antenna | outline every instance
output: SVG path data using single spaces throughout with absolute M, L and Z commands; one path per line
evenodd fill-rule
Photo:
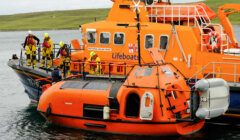
M 140 11 L 139 7 L 143 7 L 144 6 L 140 6 L 140 4 L 141 0 L 138 0 L 136 3 L 136 0 L 133 0 L 134 6 L 133 5 L 134 9 L 134 12 L 140 12 Z
M 140 22 L 140 14 L 139 16 L 140 11 L 139 7 L 143 7 L 141 6 L 140 5 L 141 0 L 138 0 L 136 3 L 136 0 L 133 0 L 134 6 L 134 10 L 132 11 L 136 12 L 136 16 L 137 24 L 136 26 L 138 30 L 137 36 L 137 40 L 138 44 L 137 42 L 138 46 L 138 60 L 139 66 L 143 65 L 141 63 L 141 57 L 140 42 L 140 25 L 141 27 Z

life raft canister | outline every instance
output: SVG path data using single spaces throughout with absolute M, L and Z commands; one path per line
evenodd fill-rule
M 201 119 L 209 119 L 217 117 L 225 113 L 227 110 L 230 103 L 229 92 L 229 87 L 226 81 L 222 79 L 218 78 L 212 78 L 210 79 L 203 79 L 196 82 L 195 87 L 199 94 L 200 98 L 199 103 L 199 107 L 196 112 L 195 114 L 196 116 L 197 117 Z
M 218 52 L 220 52 L 221 44 L 221 40 L 222 42 L 221 36 L 215 31 L 211 31 L 206 38 L 207 49 L 211 51 Z

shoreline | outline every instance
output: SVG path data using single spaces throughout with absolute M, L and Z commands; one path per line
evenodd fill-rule
M 48 28 L 50 29 L 45 28 L 47 29 L 25 29 L 17 30 L 19 29 L 15 30 L 1 30 L 0 28 L 0 32 L 21 32 L 30 30 L 33 31 L 57 31 L 72 30 L 78 30 L 78 28 L 62 28 L 54 29 Z M 240 28 L 240 24 L 233 24 L 232 27 L 233 25 L 233 30 L 235 25 L 236 26 Z
M 36 12 L 28 13 L 24 13 L 9 15 L 0 15 L 0 32 L 19 31 L 34 30 L 38 31 L 49 30 L 73 30 L 78 29 L 78 26 L 83 24 L 101 21 L 105 20 L 107 18 L 108 14 L 111 9 L 109 8 L 100 8 L 96 9 L 82 9 L 74 10 L 56 11 Z M 206 4 L 213 10 L 214 10 L 216 14 L 217 12 L 218 7 L 225 4 L 226 3 L 239 3 L 239 0 L 229 0 L 226 2 L 221 1 L 217 0 L 206 0 L 205 4 Z M 240 16 L 239 12 L 234 14 L 230 15 L 229 19 L 232 25 L 235 26 L 240 26 Z M 212 20 L 212 23 L 218 23 L 220 22 L 218 18 L 217 17 Z

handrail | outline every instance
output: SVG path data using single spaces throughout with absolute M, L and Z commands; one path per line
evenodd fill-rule
M 207 78 L 208 78 L 211 74 L 212 78 L 220 77 L 224 79 L 227 79 L 228 83 L 229 82 L 237 83 L 238 82 L 236 78 L 240 76 L 240 72 L 238 75 L 238 71 L 240 70 L 240 63 L 223 62 L 211 62 L 209 63 L 204 66 L 193 75 L 193 76 L 188 79 L 188 83 L 189 82 L 193 80 L 196 82 L 197 80 L 202 78 L 202 77 L 197 76 L 205 71 L 206 73 L 203 78 Z M 226 72 L 225 73 L 226 69 L 224 72 L 224 69 L 220 71 L 216 71 L 217 65 L 222 65 L 229 66 L 233 67 L 233 72 L 229 72 L 229 68 L 228 71 Z M 231 76 L 233 78 L 227 78 L 227 76 Z M 209 70 L 206 69 L 211 69 Z M 221 68 L 223 68 L 222 66 Z
M 218 26 L 220 31 L 219 36 L 220 34 L 221 40 L 220 53 L 222 54 L 224 50 L 223 50 L 225 46 L 225 49 L 228 49 L 229 47 L 229 39 L 228 35 L 223 32 L 223 28 L 222 25 L 218 24 L 209 24 L 212 26 Z M 201 33 L 202 38 L 201 41 L 202 39 L 201 46 L 201 51 L 203 51 L 203 47 L 208 45 L 204 42 L 203 41 L 204 36 L 208 36 L 208 34 Z M 211 30 L 213 29 L 209 28 L 209 26 L 205 26 L 202 30 L 210 30 L 211 33 L 213 31 Z M 223 38 L 226 38 L 226 42 L 225 40 L 226 43 L 225 44 Z
M 44 43 L 38 43 L 40 44 L 36 45 L 37 50 L 36 51 L 36 56 L 37 62 L 40 62 L 41 61 L 42 45 Z M 52 60 L 52 62 L 55 57 L 56 59 L 56 55 L 58 51 L 60 48 L 59 44 L 55 43 L 53 45 L 52 55 L 51 53 Z M 22 56 L 24 56 L 23 49 L 21 49 L 19 62 L 22 62 L 18 64 L 21 66 L 23 66 L 23 62 L 26 58 Z M 72 49 L 71 44 L 66 44 L 70 51 L 70 56 L 71 54 L 71 52 L 76 50 L 74 49 Z M 47 73 L 50 71 L 47 69 L 45 69 L 46 73 Z M 22 42 L 21 46 L 24 47 L 23 45 L 25 44 L 23 43 Z M 46 66 L 46 63 L 45 64 Z
M 163 18 L 163 23 L 167 22 L 166 21 L 166 18 L 171 18 L 171 21 L 173 24 L 174 18 L 178 18 L 178 21 L 180 25 L 181 18 L 187 18 L 188 23 L 188 27 L 191 20 L 192 19 L 196 22 L 200 22 L 196 19 L 199 19 L 202 23 L 209 24 L 211 23 L 211 21 L 206 11 L 202 6 L 198 5 L 149 5 L 145 7 L 148 8 L 150 8 L 149 12 L 149 16 L 151 23 L 154 18 L 155 18 L 155 22 L 158 22 L 157 18 Z M 187 14 L 183 13 L 183 10 L 186 10 L 187 8 Z M 202 15 L 199 11 L 200 8 L 203 12 Z M 190 11 L 194 12 L 194 14 L 190 15 Z M 170 11 L 167 15 L 166 10 L 168 10 Z M 162 10 L 162 13 L 159 13 L 160 10 Z M 155 9 L 155 14 L 154 12 Z
M 82 74 L 84 79 L 85 79 L 87 74 L 90 75 L 97 77 L 102 77 L 109 78 L 110 81 L 113 77 L 114 78 L 121 76 L 124 76 L 121 78 L 127 78 L 130 72 L 136 65 L 137 64 L 128 64 L 124 62 L 118 62 L 106 61 L 96 62 L 82 61 L 74 62 L 72 61 L 75 68 L 74 69 L 70 69 L 71 72 L 75 74 Z M 103 68 L 100 70 L 99 68 L 99 72 L 94 74 L 88 74 L 90 68 L 87 67 L 93 65 L 98 65 Z

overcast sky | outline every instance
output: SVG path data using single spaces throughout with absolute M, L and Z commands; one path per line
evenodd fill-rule
M 41 11 L 45 11 L 64 10 L 78 9 L 97 8 L 105 8 L 113 6 L 111 0 L 0 0 L 0 15 L 6 15 L 20 13 L 36 12 Z M 198 1 L 200 0 L 170 0 L 173 2 L 177 2 L 177 3 L 185 1 L 189 2 L 193 2 Z
M 64 10 L 77 9 L 96 8 L 103 8 L 110 7 L 112 6 L 112 2 L 109 0 L 0 0 L 0 15 L 6 15 L 20 13 L 36 12 L 41 11 L 45 11 Z

